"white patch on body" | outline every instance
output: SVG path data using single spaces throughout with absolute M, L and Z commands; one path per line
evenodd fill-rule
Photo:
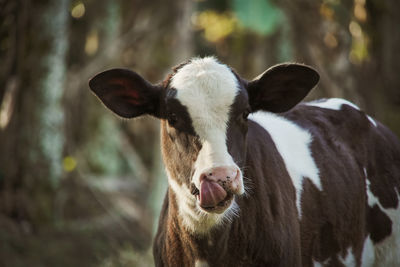
M 372 124 L 376 127 L 377 127 L 377 124 L 373 118 L 368 115 L 367 116 L 367 117 Z
M 339 98 L 330 98 L 323 101 L 321 101 L 319 100 L 306 103 L 305 104 L 309 106 L 314 106 L 322 108 L 336 110 L 340 110 L 343 104 L 348 105 L 355 109 L 360 110 L 359 107 L 349 101 Z
M 374 266 L 375 258 L 374 250 L 374 246 L 371 239 L 370 238 L 369 234 L 364 242 L 364 244 L 362 252 L 361 266 L 364 267 L 372 267 Z
M 367 178 L 366 181 L 367 189 L 368 205 L 368 206 L 372 208 L 376 203 L 378 205 L 381 210 L 382 208 L 382 207 L 377 197 L 374 195 L 373 194 L 370 189 L 370 182 Z
M 330 263 L 330 258 L 326 259 L 325 261 L 321 263 L 317 261 L 313 260 L 313 266 L 316 267 L 322 267 L 328 265 L 329 261 Z
M 268 131 L 285 163 L 286 167 L 296 191 L 296 203 L 299 215 L 301 218 L 301 199 L 303 180 L 305 177 L 310 179 L 315 186 L 322 192 L 322 187 L 318 169 L 313 158 L 309 147 L 312 140 L 311 134 L 294 123 L 284 118 L 268 112 L 257 112 L 249 116 L 249 119 L 255 121 Z
M 349 247 L 345 256 L 346 257 L 339 256 L 339 261 L 341 261 L 344 266 L 349 267 L 355 267 L 356 265 L 356 261 L 351 247 Z
M 399 193 L 396 188 L 398 203 L 397 208 L 392 208 L 384 209 L 380 202 L 378 198 L 374 195 L 370 189 L 370 183 L 367 172 L 366 168 L 364 168 L 364 172 L 366 177 L 367 191 L 368 200 L 368 204 L 371 208 L 376 204 L 381 210 L 383 212 L 389 217 L 392 222 L 392 233 L 387 237 L 385 239 L 374 245 L 374 254 L 375 262 L 374 267 L 385 266 L 392 267 L 399 266 L 400 262 L 400 202 L 400 197 Z
M 361 109 L 356 105 L 349 101 L 339 98 L 329 98 L 331 99 L 327 99 L 324 101 L 314 101 L 306 103 L 305 104 L 309 106 L 314 106 L 322 108 L 336 110 L 340 110 L 342 107 L 342 105 L 348 105 L 357 110 Z M 366 115 L 371 124 L 373 124 L 377 128 L 377 124 L 373 118 L 367 115 Z

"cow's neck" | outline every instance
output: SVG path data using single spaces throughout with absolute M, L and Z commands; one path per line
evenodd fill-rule
M 165 122 L 161 122 L 161 136 L 162 152 L 165 166 L 167 171 L 169 187 L 168 192 L 168 202 L 167 212 L 162 215 L 163 226 L 166 240 L 162 243 L 169 245 L 164 248 L 168 251 L 163 255 L 176 255 L 176 252 L 183 253 L 182 258 L 182 262 L 176 262 L 177 259 L 168 259 L 167 261 L 178 265 L 191 266 L 194 264 L 193 259 L 201 261 L 213 259 L 217 261 L 226 254 L 229 243 L 230 234 L 232 227 L 239 218 L 234 214 L 238 212 L 238 207 L 235 202 L 233 208 L 229 209 L 226 214 L 219 214 L 207 213 L 201 210 L 198 206 L 196 197 L 190 193 L 190 189 L 187 182 L 191 174 L 184 165 L 190 160 L 187 155 L 176 149 L 168 134 Z
M 197 232 L 193 232 L 193 230 L 187 227 L 187 223 L 183 221 L 185 220 L 178 210 L 180 209 L 178 200 L 179 198 L 170 187 L 168 197 L 169 197 L 168 220 L 167 244 L 174 244 L 168 248 L 178 250 L 183 249 L 185 255 L 184 256 L 187 260 L 196 259 L 200 261 L 203 260 L 217 259 L 225 254 L 228 247 L 229 235 L 231 230 L 232 222 L 227 222 L 221 227 L 215 227 L 206 232 L 201 233 Z M 199 221 L 200 223 L 199 227 L 205 221 Z M 214 254 L 218 251 L 218 255 Z
M 196 197 L 192 194 L 188 184 L 192 174 L 190 165 L 185 167 L 185 164 L 191 163 L 191 159 L 184 152 L 180 151 L 174 147 L 173 142 L 169 138 L 166 128 L 165 122 L 161 122 L 161 134 L 162 152 L 165 166 L 167 171 L 169 188 L 171 192 L 170 196 L 175 195 L 174 202 L 176 205 L 176 214 L 173 216 L 179 216 L 181 225 L 185 229 L 189 232 L 196 234 L 206 234 L 212 229 L 219 225 L 224 225 L 230 221 L 235 216 L 238 211 L 237 205 L 234 202 L 232 208 L 228 210 L 225 214 L 207 213 L 198 207 Z

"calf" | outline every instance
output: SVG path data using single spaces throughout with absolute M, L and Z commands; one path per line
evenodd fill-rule
M 193 59 L 175 68 L 173 72 L 162 84 L 152 85 L 136 73 L 125 69 L 114 69 L 98 74 L 89 83 L 92 90 L 106 106 L 121 117 L 128 118 L 149 114 L 161 120 L 162 153 L 167 172 L 169 185 L 160 216 L 158 231 L 154 243 L 154 259 L 157 266 L 400 266 L 400 207 L 399 202 L 400 180 L 400 144 L 397 138 L 384 126 L 361 111 L 352 103 L 337 98 L 298 104 L 318 82 L 319 76 L 313 68 L 299 64 L 283 64 L 272 67 L 252 81 L 243 80 L 230 68 L 211 57 Z

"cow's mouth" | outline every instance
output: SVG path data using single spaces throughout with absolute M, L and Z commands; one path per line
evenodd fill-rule
M 200 204 L 200 200 L 198 195 L 197 198 L 197 200 L 201 209 L 205 210 L 203 211 L 218 213 L 222 213 L 228 208 L 229 208 L 232 202 L 234 195 L 230 193 L 229 193 L 224 200 L 220 201 L 216 206 L 203 206 Z
M 223 213 L 226 209 L 230 207 L 234 196 L 234 194 L 227 190 L 222 186 L 218 183 L 209 181 L 202 181 L 199 189 L 192 184 L 191 187 L 191 193 L 196 196 L 197 201 L 200 208 L 206 212 L 219 213 Z

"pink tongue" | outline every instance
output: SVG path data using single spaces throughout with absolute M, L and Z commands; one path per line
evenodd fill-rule
M 207 208 L 214 207 L 219 203 L 225 199 L 227 195 L 226 191 L 217 183 L 206 180 L 203 180 L 200 185 L 200 206 L 204 208 Z

